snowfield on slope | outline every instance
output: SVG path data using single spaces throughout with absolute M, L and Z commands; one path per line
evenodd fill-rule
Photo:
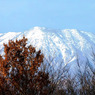
M 37 50 L 41 49 L 43 54 L 44 54 L 46 59 L 48 59 L 50 55 L 50 57 L 54 58 L 54 64 L 52 65 L 57 65 L 57 61 L 59 63 L 61 63 L 62 60 L 63 67 L 64 66 L 68 65 L 72 71 L 76 71 L 74 70 L 77 69 L 77 58 L 78 58 L 80 63 L 79 65 L 83 68 L 87 60 L 87 58 L 90 62 L 89 66 L 94 70 L 95 68 L 95 63 L 93 63 L 92 59 L 92 54 L 95 53 L 95 35 L 91 33 L 82 31 L 79 31 L 75 29 L 71 29 L 59 30 L 48 29 L 44 27 L 34 27 L 34 28 L 28 31 L 22 32 L 12 32 L 4 33 L 0 33 L 0 48 L 1 54 L 5 54 L 3 52 L 4 46 L 3 48 L 3 43 L 8 43 L 8 39 L 9 40 L 21 39 L 24 34 L 27 39 L 28 37 L 28 44 L 30 44 L 34 46 Z

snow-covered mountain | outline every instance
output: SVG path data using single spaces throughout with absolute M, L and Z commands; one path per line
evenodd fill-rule
M 76 62 L 78 57 L 80 64 L 81 68 L 85 63 L 87 61 L 87 57 L 90 62 L 90 66 L 93 70 L 95 67 L 95 63 L 91 60 L 94 60 L 92 56 L 95 51 L 95 35 L 91 33 L 82 31 L 78 31 L 74 29 L 57 30 L 49 29 L 42 27 L 34 27 L 34 28 L 28 31 L 22 32 L 12 32 L 4 33 L 0 33 L 0 50 L 3 55 L 3 43 L 6 43 L 11 39 L 15 40 L 17 38 L 19 39 L 23 37 L 24 34 L 27 39 L 28 37 L 28 44 L 31 44 L 36 47 L 37 51 L 39 49 L 41 49 L 47 59 L 48 59 L 50 55 L 50 57 L 54 58 L 54 62 L 56 66 L 60 64 L 56 64 L 62 61 L 63 65 L 70 65 L 72 69 L 72 70 L 77 68 Z

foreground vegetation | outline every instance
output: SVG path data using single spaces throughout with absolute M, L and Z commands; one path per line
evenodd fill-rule
M 41 50 L 37 51 L 36 51 L 35 47 L 31 46 L 32 45 L 27 46 L 27 40 L 24 36 L 21 40 L 12 41 L 11 39 L 8 43 L 9 44 L 4 44 L 4 50 L 5 54 L 4 57 L 0 55 L 0 95 L 95 95 L 95 72 L 91 70 L 88 64 L 89 62 L 86 63 L 85 68 L 83 73 L 81 70 L 82 69 L 79 69 L 77 75 L 73 76 L 73 77 L 69 75 L 69 70 L 65 67 L 56 71 L 54 69 L 52 65 L 51 66 L 52 60 L 43 61 L 45 60 L 44 56 L 41 52 Z M 62 63 L 59 63 L 61 68 Z M 93 54 L 93 58 L 95 57 Z M 78 61 L 77 62 L 78 64 Z

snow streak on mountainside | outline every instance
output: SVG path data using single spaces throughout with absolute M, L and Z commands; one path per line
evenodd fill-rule
M 23 32 L 25 33 L 20 32 L 16 33 L 17 32 L 10 32 L 3 34 L 4 33 L 0 33 L 0 50 L 3 54 L 2 49 L 3 51 L 3 43 L 7 43 L 9 39 L 11 39 L 15 40 L 17 38 L 19 39 L 23 37 L 24 34 L 27 39 L 28 37 L 28 44 L 32 44 L 34 46 L 38 48 L 36 49 L 41 49 L 47 59 L 48 59 L 49 56 L 53 57 L 53 59 L 54 57 L 56 62 L 63 61 L 64 66 L 65 65 L 69 64 L 73 64 L 71 66 L 71 68 L 76 68 L 77 65 L 75 64 L 78 57 L 81 66 L 85 64 L 87 57 L 89 60 L 92 64 L 90 64 L 91 68 L 93 69 L 95 66 L 94 62 L 93 64 L 92 62 L 92 58 L 91 60 L 92 56 L 91 57 L 92 53 L 93 55 L 92 50 L 95 54 L 95 36 L 94 34 L 82 31 L 78 31 L 74 29 L 57 30 L 54 30 L 41 27 L 34 27 L 34 28 L 28 31 Z M 60 65 L 58 64 L 56 63 L 56 65 Z

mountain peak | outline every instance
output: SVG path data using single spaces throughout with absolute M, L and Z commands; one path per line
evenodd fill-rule
M 20 33 L 11 33 L 11 32 L 1 35 L 0 36 L 0 47 L 1 45 L 0 49 L 2 52 L 3 48 L 3 43 L 7 43 L 10 38 L 14 40 L 17 38 L 20 39 L 23 37 L 23 33 L 27 39 L 28 37 L 28 44 L 30 44 L 34 46 L 37 50 L 40 49 L 42 50 L 42 54 L 43 52 L 46 58 L 48 58 L 50 56 L 55 59 L 56 63 L 58 61 L 62 61 L 63 59 L 63 64 L 68 64 L 68 66 L 71 62 L 72 63 L 71 68 L 73 65 L 73 67 L 77 66 L 74 64 L 77 60 L 77 55 L 79 58 L 82 66 L 84 61 L 85 62 L 87 57 L 89 59 L 91 57 L 92 53 L 92 49 L 95 50 L 95 35 L 91 33 L 82 31 L 79 31 L 75 29 L 71 29 L 59 30 L 50 29 L 43 27 L 34 27 L 34 28 L 28 31 L 23 32 L 25 33 L 18 32 Z M 91 66 L 93 67 L 93 63 Z M 95 54 L 95 51 L 93 51 L 94 52 Z
M 44 27 L 39 27 L 37 26 L 32 29 L 34 30 L 44 30 L 46 28 Z

